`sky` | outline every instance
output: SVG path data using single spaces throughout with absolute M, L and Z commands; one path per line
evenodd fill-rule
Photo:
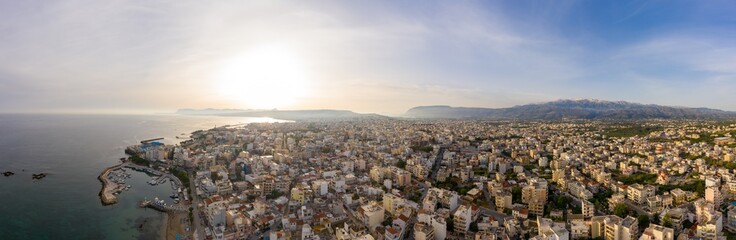
M 255 1 L 29 1 L 0 1 L 0 112 L 52 112 L 155 113 L 172 112 L 180 108 L 297 109 L 339 109 L 385 114 L 401 114 L 413 106 L 438 105 L 494 108 L 565 99 L 589 98 L 676 106 L 705 107 L 736 111 L 736 1 Z

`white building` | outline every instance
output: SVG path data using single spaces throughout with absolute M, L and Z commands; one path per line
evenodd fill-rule
M 384 210 L 382 206 L 375 202 L 371 202 L 368 204 L 364 205 L 357 209 L 357 217 L 364 225 L 370 229 L 372 229 L 380 225 L 384 218 Z
M 454 227 L 455 233 L 464 234 L 462 235 L 466 234 L 469 229 L 470 225 L 472 221 L 472 211 L 470 207 L 466 205 L 461 205 L 453 215 Z
M 637 203 L 642 204 L 646 203 L 646 200 L 650 197 L 655 195 L 655 190 L 653 186 L 647 185 L 645 186 L 641 184 L 635 183 L 636 184 L 629 185 L 627 189 L 627 197 L 631 200 Z
M 640 240 L 674 240 L 675 236 L 674 235 L 674 230 L 671 228 L 669 228 L 654 224 L 650 224 L 649 227 L 644 230 L 643 233 L 639 239 Z
M 447 235 L 447 224 L 445 218 L 441 216 L 434 213 L 428 213 L 421 209 L 417 216 L 417 221 L 420 222 L 425 223 L 431 226 L 434 233 L 434 240 L 444 240 Z
M 570 235 L 567 229 L 565 229 L 564 223 L 562 224 L 555 223 L 550 219 L 539 217 L 537 217 L 538 231 L 538 235 L 530 239 L 541 240 L 570 240 Z

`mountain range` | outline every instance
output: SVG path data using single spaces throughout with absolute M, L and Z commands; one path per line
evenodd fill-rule
M 473 108 L 442 106 L 421 106 L 410 109 L 403 115 L 406 117 L 432 119 L 440 118 L 461 119 L 465 118 L 480 119 L 512 119 L 535 120 L 580 119 L 723 119 L 736 117 L 736 112 L 732 112 L 707 108 L 697 108 L 677 107 L 634 103 L 622 101 L 607 101 L 592 99 L 584 99 L 580 100 L 560 100 L 549 102 L 516 106 L 508 108 Z
M 420 106 L 412 108 L 402 115 L 397 117 L 404 118 L 427 119 L 454 119 L 531 120 L 587 119 L 635 120 L 640 119 L 736 119 L 736 112 L 725 111 L 716 109 L 679 107 L 634 103 L 622 101 L 608 101 L 592 99 L 582 99 L 580 100 L 559 100 L 550 102 L 522 105 L 506 108 L 478 108 L 441 106 Z M 180 109 L 175 113 L 186 115 L 205 115 L 255 117 L 268 117 L 287 120 L 342 119 L 389 118 L 381 115 L 356 113 L 348 110 L 331 110 L 327 109 L 315 110 L 252 110 L 230 109 Z

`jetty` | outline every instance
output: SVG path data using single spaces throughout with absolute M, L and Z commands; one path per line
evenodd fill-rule
M 139 143 L 144 144 L 156 141 L 163 140 L 164 138 L 162 137 L 158 137 L 160 138 L 155 138 L 141 141 L 141 142 Z
M 102 188 L 99 194 L 101 200 L 103 205 L 109 205 L 117 203 L 117 198 L 114 194 L 124 190 L 125 186 L 112 181 L 108 177 L 110 173 L 119 169 L 127 165 L 125 162 L 120 164 L 107 168 L 97 177 L 102 183 Z
M 163 200 L 158 200 L 160 199 L 156 198 L 153 200 L 145 200 L 140 202 L 139 207 L 144 208 L 150 208 L 163 212 L 184 212 L 188 211 L 188 209 L 182 206 L 166 204 Z

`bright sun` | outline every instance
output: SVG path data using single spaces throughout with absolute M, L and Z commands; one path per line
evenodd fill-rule
M 225 62 L 217 77 L 219 82 L 219 92 L 225 97 L 251 108 L 268 109 L 288 106 L 307 93 L 307 81 L 304 70 L 303 65 L 295 55 L 287 49 L 279 47 L 268 46 L 255 48 Z

